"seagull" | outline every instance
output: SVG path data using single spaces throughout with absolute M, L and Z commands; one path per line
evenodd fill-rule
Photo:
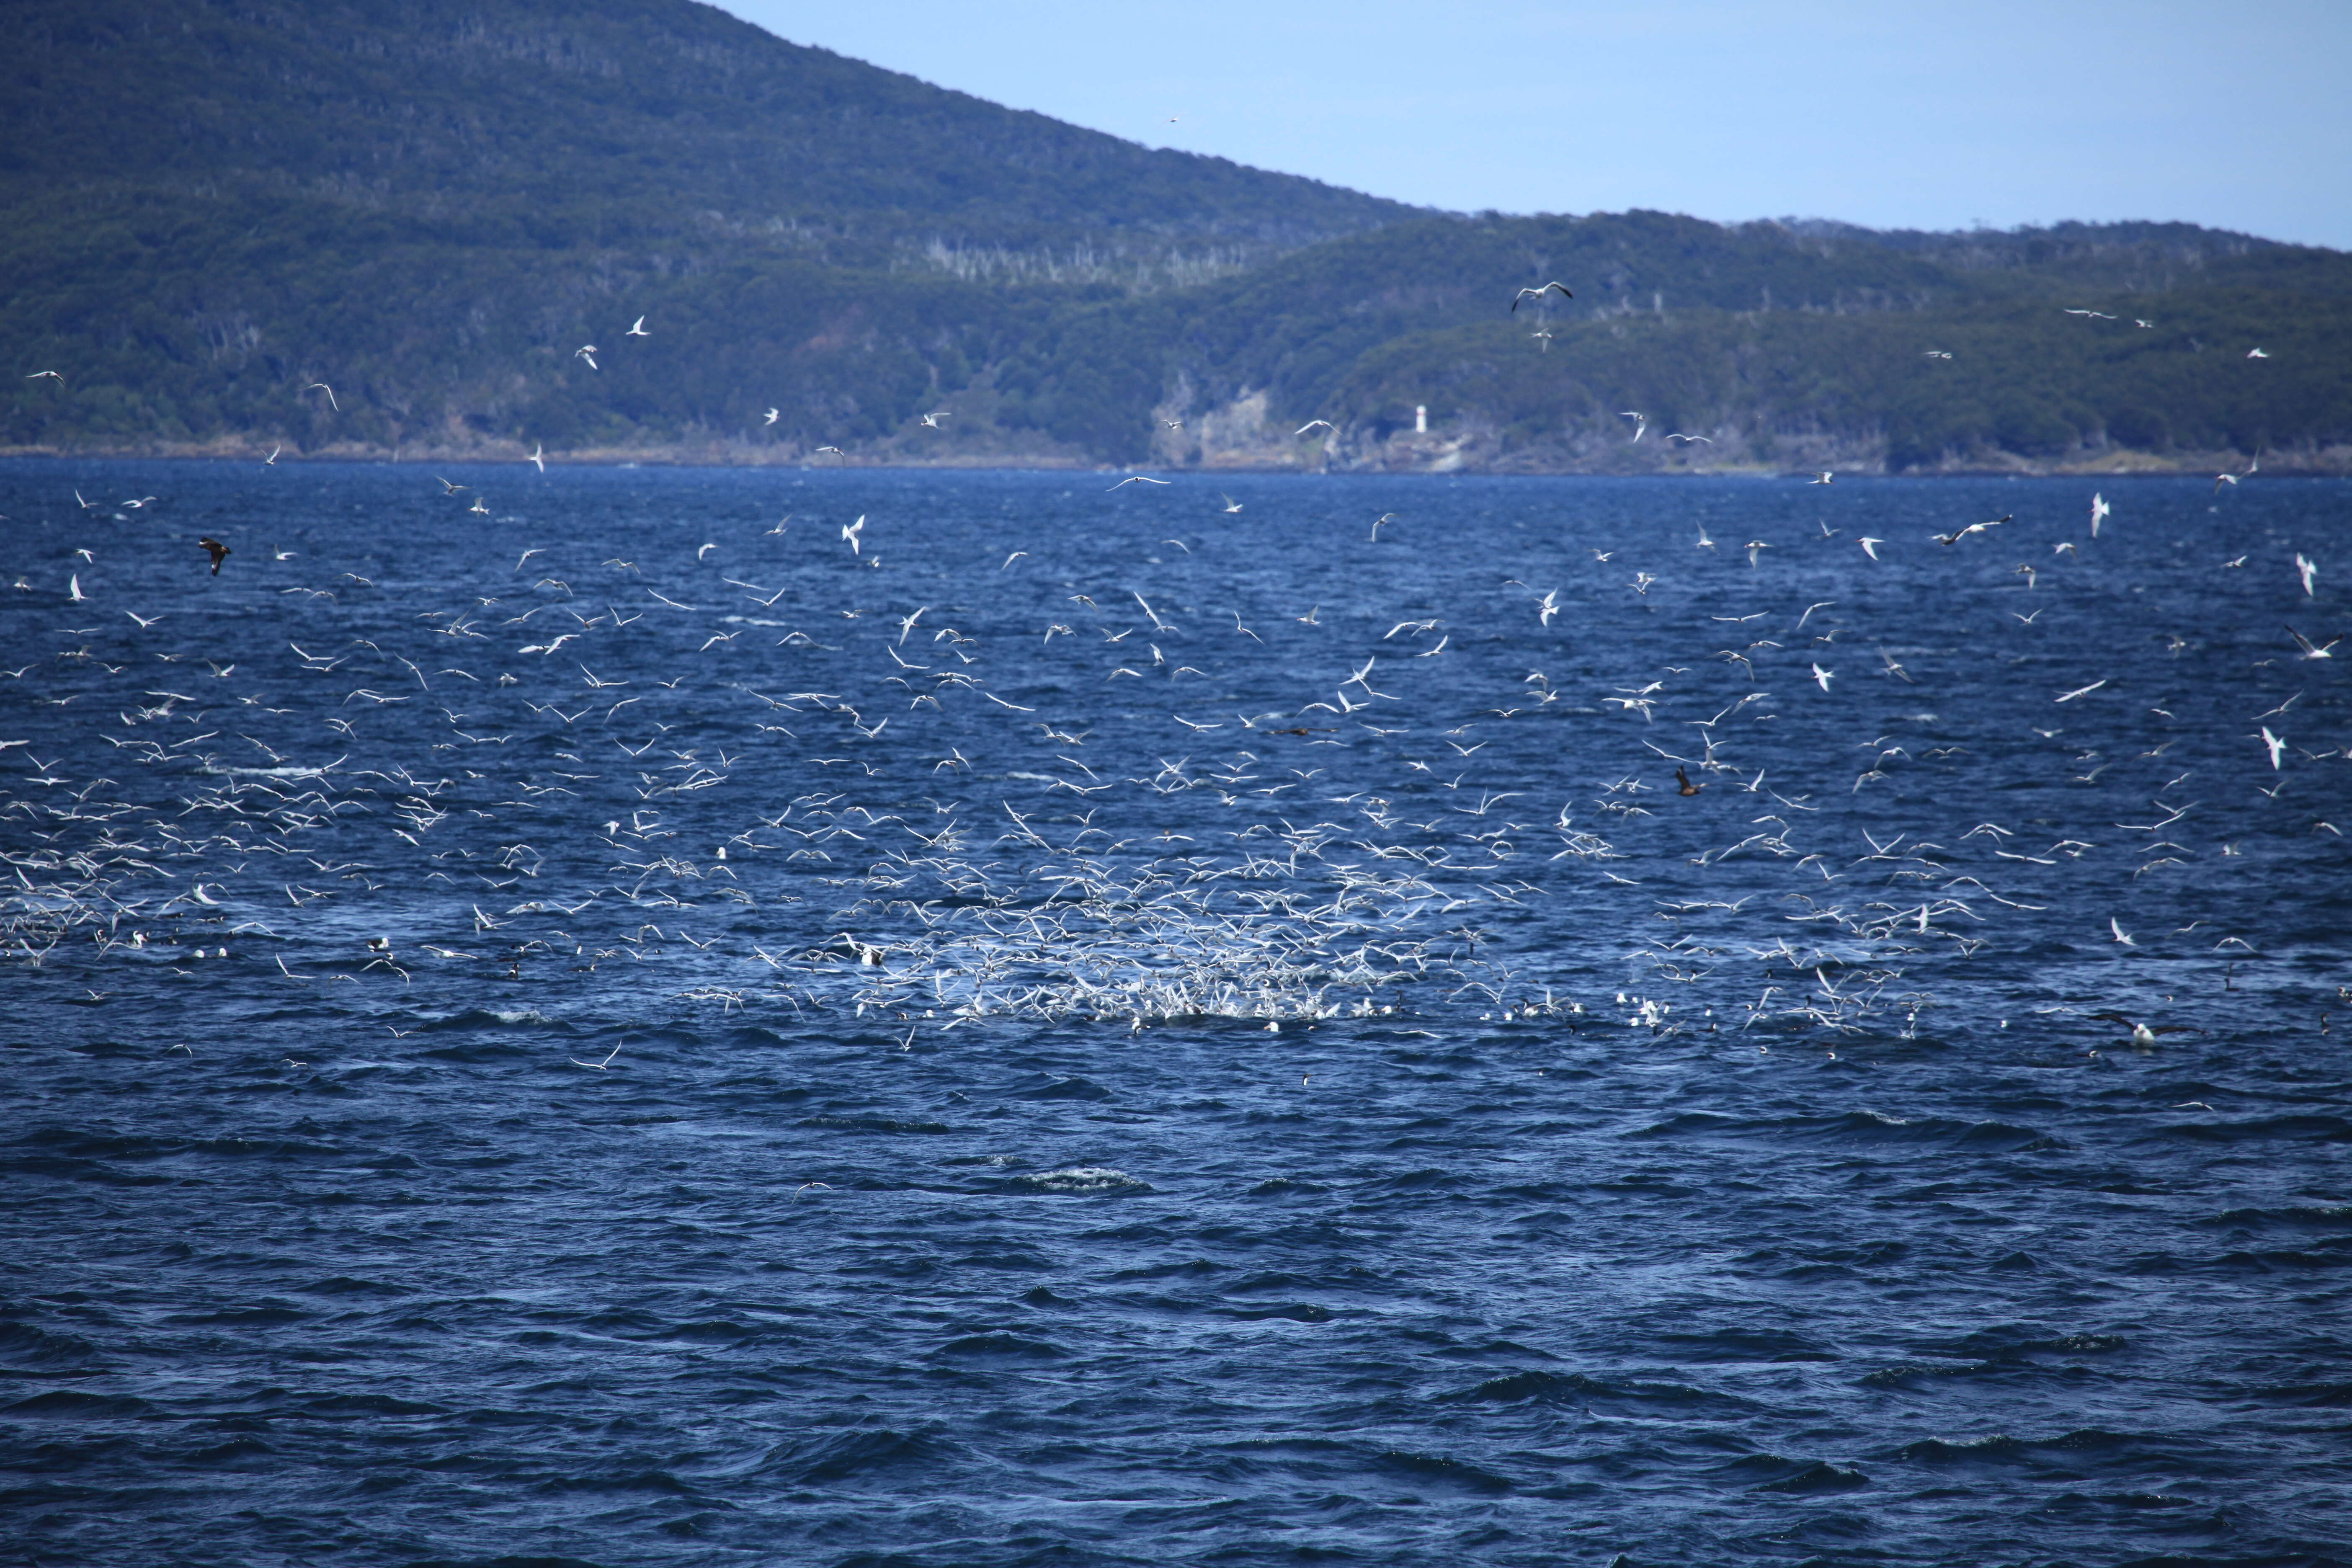
M 303 390 L 322 390 L 327 392 L 330 399 L 331 408 L 339 413 L 339 407 L 332 388 L 325 383 L 309 384 Z
M 2101 521 L 2110 515 L 2112 510 L 2109 503 L 2105 502 L 2102 495 L 2095 492 L 2091 506 L 2091 531 L 2094 538 L 2097 538 Z
M 536 444 L 534 453 L 530 455 L 529 460 L 532 462 L 541 474 L 544 475 L 543 447 L 543 442 Z
M 1314 428 L 1319 427 L 1336 432 L 1336 427 L 1329 421 L 1318 418 L 1310 421 L 1294 432 L 1294 437 L 1302 436 Z
M 2316 564 L 2299 552 L 2294 558 L 2305 596 L 2314 596 L 2314 583 L 2316 574 Z
M 1565 285 L 1557 281 L 1550 281 L 1542 286 L 1519 289 L 1514 299 L 1510 309 L 1514 313 L 1520 303 L 1528 298 L 1533 297 L 1540 300 L 1551 290 L 1557 290 L 1563 298 L 1573 299 L 1572 291 Z
M 1830 683 L 1833 673 L 1815 662 L 1811 665 L 1811 675 L 1825 693 L 1830 689 Z
M 2153 1048 L 2158 1035 L 2202 1032 L 2190 1026 L 2151 1026 L 2136 1021 L 2119 1013 L 2109 1011 L 2088 1016 L 2093 1019 L 2120 1024 L 2129 1030 L 2132 1043 L 2143 1049 Z M 2192 1101 L 2189 1105 L 2200 1105 L 2204 1103 Z
M 2260 735 L 2267 750 L 2271 765 L 2273 771 L 2279 771 L 2286 743 L 2284 738 L 2273 735 L 2265 725 L 2261 729 Z
M 211 557 L 211 575 L 218 576 L 223 561 L 234 552 L 215 538 L 205 536 L 199 540 L 200 546 L 207 551 Z
M 2000 526 L 2012 520 L 2014 514 L 2006 514 L 2001 518 L 1979 522 L 1957 531 L 1950 534 L 1931 535 L 1935 542 L 1948 547 L 1960 540 L 1996 526 Z
M 593 355 L 599 352 L 593 343 L 576 349 L 574 357 L 583 360 L 588 363 L 593 372 L 599 369 Z
M 630 328 L 625 332 L 625 336 L 648 337 L 651 335 L 644 330 L 646 317 L 641 315 Z
M 781 410 L 777 407 L 772 406 L 764 412 L 763 426 L 772 426 L 779 421 Z
M 920 415 L 920 423 L 925 427 L 934 429 L 941 428 L 938 422 L 940 418 L 951 416 L 951 411 L 938 411 Z
M 2251 359 L 2265 359 L 2270 357 L 2263 349 L 2258 347 L 2249 350 L 2245 357 Z
M 1223 514 L 1239 514 L 1244 509 L 1244 504 L 1234 500 L 1230 496 L 1220 492 L 1221 498 L 1226 504 L 1221 509 Z
M 1133 483 L 1139 482 L 1166 486 L 1172 482 L 1141 475 L 1132 475 L 1108 488 L 1107 493 Z
M 2311 638 L 2289 626 L 2285 628 L 2301 651 L 2300 657 L 2312 659 L 2332 658 L 2332 648 L 2344 639 L 2340 636 L 2323 645 L 2315 644 Z
M 1870 559 L 1875 561 L 1879 559 L 1876 554 L 1875 546 L 1885 542 L 1882 539 L 1864 536 L 1855 542 L 1862 547 Z

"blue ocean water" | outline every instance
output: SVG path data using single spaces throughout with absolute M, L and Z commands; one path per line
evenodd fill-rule
M 15 1552 L 57 1563 L 2305 1563 L 2349 1562 L 2352 1007 L 2352 760 L 2341 657 L 2302 657 L 2345 631 L 2352 485 L 2321 480 L 1659 480 L 1184 477 L 1112 490 L 1103 476 L 14 462 L 0 467 L 11 588 L 0 589 L 1 1479 Z

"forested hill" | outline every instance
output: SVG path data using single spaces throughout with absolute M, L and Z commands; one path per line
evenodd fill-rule
M 1181 153 L 1156 152 L 779 38 L 691 0 L 11 0 L 0 12 L 0 173 L 14 203 L 73 189 L 86 199 L 124 192 L 328 203 L 416 225 L 420 234 L 460 243 L 600 246 L 738 234 L 838 264 L 875 263 L 905 239 L 1024 248 L 1075 244 L 1293 246 L 1393 220 L 1409 209 L 1352 192 Z
M 1435 215 L 1297 178 L 1129 143 L 790 43 L 687 0 L 11 0 L 0 16 L 0 448 L 163 451 L 613 455 L 790 462 L 833 445 L 855 460 L 1607 470 L 1815 462 L 1865 468 L 2182 465 L 2263 451 L 2266 468 L 2352 468 L 2352 257 L 2174 225 L 2075 226 L 2007 234 L 1885 235 L 1824 223 L 1717 226 L 1656 214 L 1523 218 Z M 1556 276 L 1577 292 L 1510 312 L 1513 291 Z

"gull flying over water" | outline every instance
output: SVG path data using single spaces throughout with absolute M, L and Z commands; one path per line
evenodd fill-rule
M 1930 537 L 1937 542 L 1948 547 L 1960 540 L 2012 521 L 2014 514 L 2006 514 L 2002 517 L 1973 524 L 1948 534 L 1937 534 Z
M 2117 1012 L 2106 1011 L 2088 1016 L 2094 1020 L 2113 1022 L 2121 1025 L 2128 1030 L 2132 1044 L 2145 1050 L 2154 1047 L 2157 1036 L 2169 1034 L 2202 1032 L 2189 1026 L 2150 1026 L 2135 1020 Z M 2198 1105 L 2203 1102 L 2188 1102 Z
M 2332 638 L 2326 644 L 2315 644 L 2313 639 L 2289 626 L 2286 630 L 2300 650 L 2300 658 L 2314 659 L 2332 658 L 2332 648 L 2343 640 L 2342 637 Z

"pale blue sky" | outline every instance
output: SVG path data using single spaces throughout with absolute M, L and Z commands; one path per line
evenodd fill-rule
M 1579 0 L 1361 1 L 1344 6 L 1232 0 L 724 0 L 723 8 L 780 34 L 982 97 L 1150 144 L 1174 146 L 1451 210 L 1588 212 L 1647 206 L 1722 220 L 1790 215 L 1931 229 L 2081 219 L 2169 218 L 2352 249 L 2352 0 L 2262 0 L 2238 7 L 2164 0 L 2010 0 L 1902 5 L 1802 0 L 1770 5 L 1701 0 L 1601 5 Z

